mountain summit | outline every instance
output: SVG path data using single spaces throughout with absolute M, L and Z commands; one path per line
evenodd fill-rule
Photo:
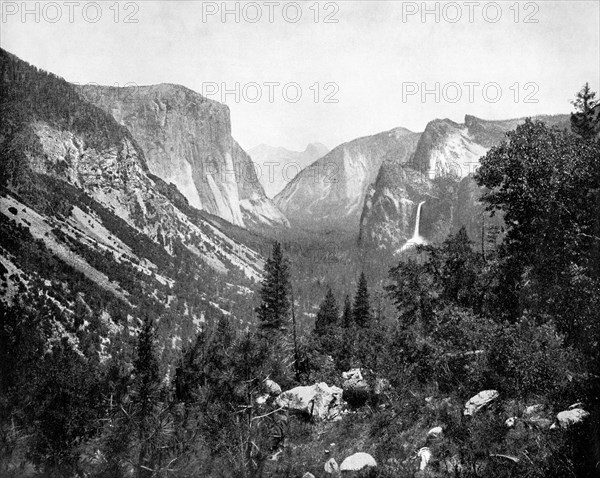
M 357 231 L 359 221 L 368 187 L 374 182 L 384 158 L 388 155 L 394 155 L 404 161 L 408 160 L 420 135 L 403 128 L 397 128 L 379 134 L 356 139 L 338 146 L 297 175 L 275 198 L 275 202 L 289 219 L 292 225 L 313 230 L 332 230 Z
M 85 86 L 80 89 L 84 98 L 113 116 L 116 121 L 127 128 L 144 151 L 150 172 L 169 183 L 173 183 L 185 196 L 192 206 L 206 211 L 239 226 L 252 228 L 269 227 L 288 227 L 288 221 L 266 196 L 257 176 L 250 157 L 231 136 L 230 112 L 227 106 L 207 98 L 183 86 L 170 84 L 123 87 Z
M 263 144 L 249 150 L 249 153 L 256 166 L 257 174 L 264 189 L 268 197 L 273 198 L 302 170 L 329 152 L 329 149 L 321 143 L 309 143 L 304 151 L 292 151 L 282 147 L 275 147 Z

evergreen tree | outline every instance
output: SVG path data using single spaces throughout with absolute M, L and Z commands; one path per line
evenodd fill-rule
M 262 303 L 256 310 L 258 316 L 260 329 L 264 331 L 269 330 L 285 330 L 287 325 L 291 305 L 290 294 L 290 281 L 289 262 L 283 255 L 280 242 L 274 242 L 272 254 L 265 265 L 264 277 L 260 294 Z
M 592 91 L 588 83 L 586 82 L 580 91 L 576 95 L 576 99 L 570 103 L 575 107 L 578 112 L 585 113 L 589 113 L 597 103 L 595 99 L 596 93 Z
M 137 399 L 143 412 L 147 411 L 151 404 L 152 399 L 155 394 L 159 384 L 159 366 L 155 350 L 155 335 L 153 323 L 151 318 L 146 317 L 138 338 L 137 355 L 134 365 L 134 369 L 136 377 L 136 383 Z
M 352 311 L 351 301 L 349 295 L 346 295 L 344 303 L 344 307 L 343 311 L 341 324 L 343 328 L 347 329 L 351 327 L 353 322 Z
M 353 309 L 353 322 L 360 327 L 367 327 L 370 325 L 371 317 L 370 303 L 367 280 L 364 272 L 362 272 L 359 279 L 356 296 L 355 297 Z
M 480 298 L 478 279 L 482 273 L 482 256 L 473 250 L 473 243 L 469 237 L 464 226 L 454 235 L 449 236 L 438 250 L 439 259 L 439 264 L 433 266 L 438 273 L 436 278 L 442 290 L 443 298 L 464 307 L 472 307 L 478 305 Z
M 576 99 L 570 103 L 575 107 L 576 112 L 571 114 L 571 127 L 574 132 L 585 139 L 591 139 L 595 137 L 599 126 L 600 117 L 594 117 L 593 111 L 594 107 L 600 104 L 595 98 L 597 94 L 591 90 L 587 81 L 580 91 L 576 95 Z
M 331 288 L 329 287 L 325 297 L 319 308 L 315 323 L 315 333 L 320 336 L 326 333 L 328 329 L 338 324 L 339 318 L 339 308 Z
M 151 475 L 153 456 L 153 447 L 151 441 L 153 433 L 153 410 L 157 403 L 160 384 L 159 373 L 159 365 L 155 349 L 155 333 L 152 319 L 146 316 L 138 338 L 137 355 L 134 364 L 135 383 L 134 388 L 134 402 L 136 406 L 138 451 L 137 455 L 137 469 L 136 473 L 138 478 Z

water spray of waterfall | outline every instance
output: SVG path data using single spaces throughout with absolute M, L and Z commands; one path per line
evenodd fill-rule
M 420 220 L 422 205 L 426 202 L 424 201 L 419 203 L 417 210 L 415 226 L 413 236 L 404 244 L 400 250 L 400 252 L 404 251 L 410 248 L 420 244 L 426 244 L 426 239 L 420 235 L 419 229 L 420 227 Z

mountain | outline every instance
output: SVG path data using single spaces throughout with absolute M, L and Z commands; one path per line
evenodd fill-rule
M 37 69 L 0 49 L 0 79 L 2 83 L 0 142 L 0 284 L 2 290 L 0 306 L 17 298 L 42 297 L 58 305 L 64 313 L 66 322 L 55 322 L 57 334 L 75 335 L 83 333 L 74 315 L 77 303 L 91 312 L 90 327 L 105 325 L 116 334 L 124 333 L 146 315 L 161 317 L 160 329 L 171 338 L 174 350 L 181 346 L 181 341 L 193 336 L 201 322 L 224 314 L 239 321 L 251 317 L 252 305 L 247 297 L 262 277 L 263 257 L 243 243 L 261 239 L 247 231 L 193 207 L 177 189 L 149 171 L 144 152 L 131 133 L 110 115 L 83 99 L 76 88 L 59 77 Z
M 329 152 L 328 148 L 322 144 L 318 143 L 309 143 L 305 150 L 300 152 L 292 151 L 282 147 L 275 147 L 263 144 L 255 147 L 249 150 L 249 154 L 253 161 L 257 166 L 257 174 L 262 185 L 268 197 L 273 198 L 302 170 Z
M 275 198 L 275 202 L 294 226 L 310 230 L 333 231 L 331 230 L 357 232 L 360 218 L 369 185 L 374 182 L 384 159 L 389 156 L 395 156 L 400 161 L 408 161 L 420 135 L 403 128 L 397 128 L 376 135 L 360 138 L 340 145 L 299 173 Z
M 447 119 L 437 119 L 428 123 L 416 149 L 415 156 L 412 162 L 414 168 L 430 178 L 449 173 L 460 177 L 464 177 L 477 168 L 479 158 L 485 155 L 490 148 L 503 140 L 506 132 L 514 129 L 523 122 L 525 118 L 489 121 L 466 115 L 464 123 L 459 124 Z M 534 118 L 553 126 L 568 127 L 569 120 L 568 115 L 543 115 Z
M 476 170 L 480 158 L 493 146 L 503 141 L 506 133 L 524 122 L 524 118 L 495 121 L 489 121 L 466 115 L 464 124 L 459 124 L 447 119 L 437 119 L 430 122 L 420 137 L 413 155 L 408 162 L 403 158 L 388 157 L 383 163 L 376 180 L 366 199 L 360 225 L 360 243 L 376 249 L 398 250 L 412 235 L 415 226 L 416 206 L 424 200 L 420 224 L 421 233 L 427 240 L 443 240 L 449 232 L 465 225 L 472 238 L 481 237 L 484 223 L 493 228 L 500 227 L 498 220 L 490 218 L 479 203 L 479 192 L 477 186 L 469 175 Z M 533 118 L 561 128 L 569 128 L 569 115 L 546 115 Z
M 225 219 L 233 224 L 255 230 L 264 227 L 288 227 L 288 221 L 265 194 L 249 156 L 231 136 L 230 112 L 226 105 L 210 100 L 191 90 L 179 85 L 161 84 L 160 85 L 123 87 L 87 86 L 79 88 L 84 98 L 112 115 L 117 122 L 126 127 L 144 151 L 149 171 L 168 183 L 172 183 L 185 195 L 191 206 L 198 208 Z

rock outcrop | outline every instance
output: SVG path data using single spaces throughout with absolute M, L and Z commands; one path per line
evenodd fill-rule
M 342 389 L 334 386 L 329 387 L 326 383 L 323 382 L 309 386 L 299 386 L 284 392 L 276 398 L 275 404 L 279 407 L 299 412 L 318 419 L 329 419 L 334 418 L 340 414 L 342 407 Z
M 160 84 L 161 85 L 123 87 L 87 86 L 79 88 L 83 97 L 112 115 L 118 123 L 126 127 L 143 150 L 150 172 L 168 183 L 173 183 L 184 195 L 192 206 L 207 211 L 236 225 L 257 228 L 261 226 L 287 227 L 288 223 L 283 215 L 266 196 L 257 176 L 253 163 L 248 155 L 231 136 L 230 112 L 227 106 L 203 97 L 199 94 L 180 85 Z
M 472 397 L 467 401 L 465 405 L 463 414 L 466 416 L 472 416 L 486 406 L 499 397 L 498 391 L 494 390 L 485 390 Z

